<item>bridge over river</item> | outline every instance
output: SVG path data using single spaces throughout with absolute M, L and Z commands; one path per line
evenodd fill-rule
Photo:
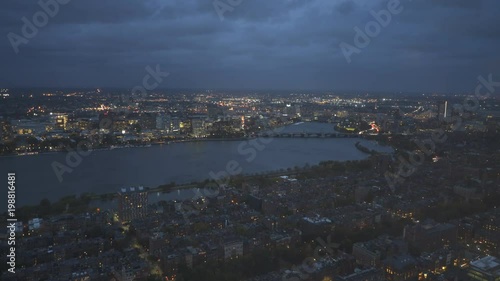
M 356 134 L 350 134 L 335 132 L 328 133 L 322 132 L 318 133 L 310 132 L 284 132 L 280 133 L 266 132 L 262 132 L 264 133 L 260 133 L 256 136 L 263 138 L 358 138 L 362 137 L 362 135 Z

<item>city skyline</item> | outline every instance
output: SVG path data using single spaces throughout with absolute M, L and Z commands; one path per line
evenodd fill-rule
M 8 225 L 0 235 L 0 252 L 5 253 L 0 268 L 0 280 L 153 281 L 500 281 L 500 29 L 500 0 L 157 0 L 129 1 L 107 0 L 6 0 L 0 12 L 0 110 L 0 169 L 6 190 L 0 203 L 0 219 Z

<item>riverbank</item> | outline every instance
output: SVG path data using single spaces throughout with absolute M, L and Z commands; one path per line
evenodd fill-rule
M 359 141 L 355 143 L 355 147 L 360 151 L 364 153 L 370 154 L 371 155 L 375 155 L 380 153 L 375 150 L 371 149 L 370 149 L 364 146 L 359 142 Z
M 227 142 L 246 141 L 259 138 L 259 136 L 247 136 L 249 137 L 227 138 L 198 138 L 186 139 L 174 140 L 163 142 L 152 142 L 148 144 L 142 145 L 114 145 L 88 149 L 90 150 L 83 150 L 86 152 L 114 150 L 117 149 L 144 148 L 148 148 L 154 146 L 161 146 L 182 143 L 212 142 Z M 31 156 L 52 154 L 65 153 L 71 152 L 71 150 L 61 149 L 60 150 L 44 151 L 36 152 L 32 152 L 17 154 L 4 154 L 0 155 L 0 158 L 7 157 L 18 157 Z M 345 134 L 344 138 L 358 138 L 359 136 L 355 134 Z M 286 138 L 290 139 L 297 138 L 304 138 L 302 137 L 297 137 L 287 136 L 285 137 L 277 137 L 280 138 Z
M 223 180 L 230 185 L 237 188 L 241 188 L 242 184 L 246 182 L 264 182 L 277 179 L 282 176 L 291 176 L 300 179 L 312 178 L 320 176 L 331 175 L 332 172 L 339 172 L 345 169 L 339 167 L 351 168 L 354 167 L 358 170 L 368 169 L 371 162 L 371 159 L 365 159 L 346 162 L 338 161 L 323 161 L 316 165 L 290 168 L 285 170 L 272 171 L 255 174 L 244 174 L 236 175 Z M 27 205 L 18 207 L 17 217 L 21 220 L 26 220 L 35 217 L 40 217 L 42 218 L 59 214 L 76 214 L 91 211 L 90 206 L 92 202 L 104 202 L 116 200 L 117 192 L 99 194 L 89 193 L 83 193 L 80 195 L 70 195 L 53 202 L 45 198 L 42 199 L 38 205 Z M 217 183 L 211 178 L 186 184 L 178 184 L 172 183 L 160 185 L 154 188 L 145 187 L 149 195 L 156 193 L 168 194 L 179 190 L 183 190 L 208 187 L 218 187 Z
M 245 141 L 251 139 L 253 139 L 253 137 L 239 137 L 237 138 L 201 138 L 182 140 L 178 140 L 170 141 L 169 144 L 174 143 L 182 143 L 197 142 L 201 142 L 220 141 Z
M 202 181 L 193 182 L 189 184 L 183 184 L 177 185 L 174 183 L 160 185 L 154 188 L 146 188 L 146 190 L 149 194 L 158 193 L 169 193 L 181 190 L 218 186 L 214 179 L 206 179 Z M 283 176 L 289 176 L 297 174 L 297 168 L 289 171 L 272 171 L 255 175 L 256 174 L 245 174 L 237 175 L 231 178 L 238 177 L 238 180 L 243 181 L 250 181 L 257 178 L 273 178 Z M 111 200 L 117 197 L 117 193 L 96 194 L 90 197 L 94 200 Z M 298 169 L 305 169 L 303 167 Z
M 245 136 L 214 138 L 209 137 L 201 138 L 196 138 L 185 135 L 168 136 L 170 138 L 158 138 L 153 141 L 142 142 L 142 141 L 131 144 L 116 143 L 112 143 L 105 145 L 100 144 L 90 149 L 93 151 L 118 149 L 129 148 L 139 148 L 157 145 L 167 145 L 175 143 L 203 142 L 218 141 L 245 141 L 257 138 L 259 133 L 264 133 L 270 130 L 274 130 L 277 128 L 270 128 L 257 132 L 247 132 Z M 58 146 L 53 146 L 51 150 L 42 150 L 26 151 L 18 153 L 19 152 L 14 151 L 10 153 L 0 153 L 0 157 L 17 157 L 39 155 L 50 153 L 68 153 L 67 147 L 71 147 L 74 151 L 78 148 L 70 146 L 75 146 L 79 142 L 88 142 L 84 139 L 77 142 L 71 139 L 67 138 L 65 139 L 60 139 Z M 313 123 L 324 124 L 320 122 L 301 122 L 297 123 L 283 124 L 283 128 L 290 126 L 304 125 L 308 123 L 312 124 Z M 7 147 L 13 144 L 8 144 Z M 10 148 L 15 150 L 15 147 Z M 82 148 L 86 149 L 87 147 Z
M 118 145 L 118 144 L 107 146 L 100 146 L 97 148 L 92 148 L 88 151 L 102 151 L 118 149 L 137 148 L 146 148 L 154 146 L 168 145 L 178 143 L 204 142 L 217 141 L 243 141 L 248 140 L 253 138 L 251 137 L 241 137 L 239 138 L 197 138 L 187 139 L 173 140 L 162 142 L 152 142 L 147 144 L 141 145 Z M 0 154 L 0 158 L 3 157 L 17 157 L 30 156 L 51 154 L 64 153 L 68 153 L 68 151 L 65 147 L 64 149 L 56 149 L 49 151 L 38 151 L 18 153 Z M 86 147 L 84 147 L 85 152 L 87 152 Z
M 390 147 L 380 147 L 373 141 L 349 138 L 282 137 L 272 139 L 249 138 L 229 139 L 208 139 L 184 140 L 175 143 L 152 145 L 148 147 L 132 147 L 120 149 L 97 149 L 91 153 L 79 155 L 76 151 L 68 153 L 51 153 L 29 157 L 12 157 L 0 159 L 0 165 L 7 170 L 19 173 L 19 191 L 21 195 L 18 202 L 19 206 L 38 204 L 42 197 L 54 201 L 73 194 L 93 194 L 112 193 L 129 186 L 145 186 L 163 191 L 155 188 L 173 182 L 189 189 L 190 184 L 226 174 L 228 164 L 237 166 L 241 173 L 253 175 L 273 171 L 284 171 L 290 168 L 314 165 L 324 161 L 351 161 L 365 159 L 368 155 L 358 150 L 354 145 L 359 140 L 362 145 L 372 149 L 390 152 Z M 331 124 L 305 123 L 286 127 L 284 133 L 296 132 L 319 133 L 331 131 Z M 0 203 L 0 208 L 6 208 L 5 204 Z

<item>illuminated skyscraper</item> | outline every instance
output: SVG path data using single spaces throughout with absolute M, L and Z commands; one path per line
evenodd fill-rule
M 12 136 L 12 127 L 9 121 L 0 118 L 0 143 L 10 140 Z
M 191 122 L 192 126 L 193 136 L 196 137 L 204 137 L 206 134 L 205 124 L 204 119 L 200 118 L 193 118 Z
M 119 219 L 123 222 L 125 222 L 143 218 L 147 216 L 148 194 L 146 190 L 141 186 L 136 188 L 131 186 L 129 189 L 123 188 L 121 190 L 118 194 L 118 213 Z
M 438 106 L 438 113 L 437 117 L 439 120 L 443 120 L 451 115 L 448 109 L 448 101 L 439 101 Z
M 57 130 L 66 130 L 67 128 L 68 119 L 68 115 L 63 113 L 51 113 L 51 118 L 54 125 Z
M 163 113 L 160 113 L 156 118 L 156 129 L 159 130 L 163 130 L 168 133 L 171 132 L 171 116 Z

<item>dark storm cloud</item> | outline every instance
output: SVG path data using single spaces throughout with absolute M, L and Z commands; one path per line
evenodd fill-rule
M 19 54 L 15 54 L 7 36 L 10 31 L 21 36 L 22 17 L 32 18 L 34 13 L 41 10 L 36 1 L 5 0 L 0 13 L 0 32 L 3 36 L 0 42 L 0 56 L 3 66 L 0 71 L 0 86 L 107 86 L 132 87 L 140 83 L 147 65 L 161 65 L 163 70 L 172 73 L 162 87 L 258 88 L 434 91 L 463 91 L 474 88 L 476 76 L 500 72 L 498 49 L 500 45 L 500 21 L 497 15 L 500 5 L 497 0 L 424 0 L 416 1 L 400 0 L 404 10 L 391 20 L 360 54 L 353 55 L 351 64 L 347 63 L 339 47 L 340 42 L 353 43 L 355 26 L 362 28 L 373 18 L 370 12 L 385 8 L 389 0 L 285 0 L 281 1 L 245 0 L 231 11 L 225 12 L 221 21 L 211 1 L 177 0 L 120 1 L 116 0 L 73 0 L 60 7 L 59 13 L 26 44 L 19 44 Z
M 335 9 L 341 14 L 343 15 L 347 15 L 351 13 L 354 10 L 355 6 L 354 2 L 352 1 L 346 0 L 337 5 Z

